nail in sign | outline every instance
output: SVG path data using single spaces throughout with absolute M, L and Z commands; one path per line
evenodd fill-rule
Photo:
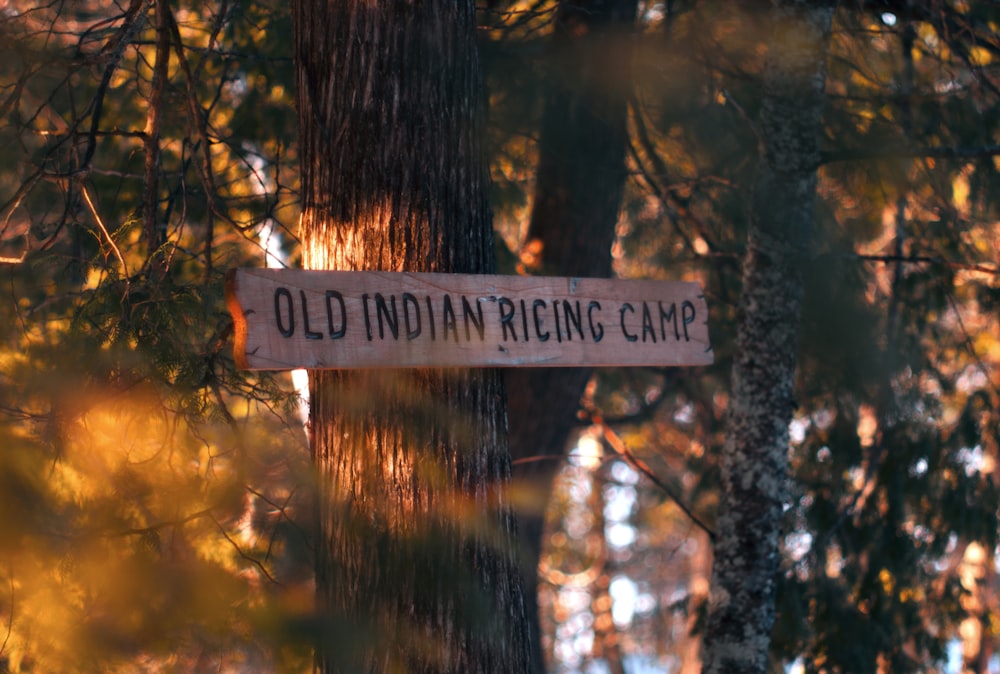
M 681 366 L 707 365 L 714 361 L 707 329 L 707 306 L 699 285 L 693 282 L 363 271 L 313 271 L 278 269 L 234 269 L 227 276 L 226 293 L 235 328 L 235 358 L 239 367 L 256 370 L 432 367 Z

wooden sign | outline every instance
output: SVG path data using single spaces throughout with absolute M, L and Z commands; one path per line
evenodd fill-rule
M 226 294 L 235 327 L 235 356 L 238 366 L 254 370 L 427 367 L 519 366 L 524 367 L 579 366 L 689 366 L 710 364 L 713 360 L 708 334 L 706 301 L 697 283 L 686 282 L 423 273 L 238 269 L 228 272 Z

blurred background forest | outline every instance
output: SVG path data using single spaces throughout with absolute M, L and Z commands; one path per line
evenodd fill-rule
M 302 407 L 291 377 L 236 371 L 222 289 L 225 271 L 236 266 L 297 265 L 298 169 L 289 14 L 282 2 L 107 0 L 24 2 L 0 2 L 0 465 L 0 669 L 16 672 L 171 671 L 310 671 L 313 610 L 310 503 L 312 474 Z M 711 543 L 750 188 L 759 156 L 760 73 L 767 47 L 766 2 L 591 0 L 491 1 L 481 7 L 481 45 L 489 105 L 489 152 L 500 271 L 696 280 L 706 289 L 716 364 L 708 368 L 508 372 L 512 445 L 528 563 L 537 555 L 542 650 L 551 672 L 695 672 L 711 566 Z M 1000 672 L 997 537 L 1000 401 L 1000 7 L 995 2 L 846 0 L 838 4 L 829 50 L 816 234 L 804 266 L 806 281 L 778 606 L 771 650 L 774 672 Z

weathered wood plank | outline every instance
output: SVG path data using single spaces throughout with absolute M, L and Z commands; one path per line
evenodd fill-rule
M 713 360 L 708 334 L 706 301 L 697 283 L 638 280 L 419 273 L 235 269 L 227 276 L 227 302 L 235 324 L 235 358 L 240 367 L 258 370 L 423 367 L 672 366 L 707 365 Z

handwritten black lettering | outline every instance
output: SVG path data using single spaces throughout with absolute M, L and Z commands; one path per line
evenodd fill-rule
M 340 292 L 333 290 L 327 290 L 325 294 L 329 334 L 330 339 L 340 339 L 346 334 L 347 320 L 347 316 L 345 302 L 343 296 Z M 332 299 L 338 300 L 340 311 L 340 328 L 336 330 L 334 321 Z
M 538 309 L 541 308 L 545 308 L 548 304 L 543 300 L 537 299 L 532 302 L 535 333 L 539 340 L 543 342 L 550 340 L 550 333 L 547 331 L 542 333 L 541 327 L 542 321 L 539 316 Z
M 384 295 L 376 293 L 374 299 L 375 299 L 376 311 L 380 340 L 385 338 L 384 326 L 387 325 L 392 335 L 394 340 L 398 339 L 398 317 L 396 307 L 396 300 L 394 295 L 390 295 L 390 305 L 387 306 Z
M 645 344 L 647 340 L 647 334 L 648 334 L 652 342 L 656 344 L 656 336 L 650 311 L 647 302 L 643 301 L 642 306 L 642 340 Z
M 428 313 L 428 322 L 430 329 L 431 340 L 436 342 L 436 327 L 435 329 L 432 301 L 430 296 L 425 297 Z
M 419 304 L 415 296 L 410 293 L 406 292 L 402 294 L 402 303 L 403 315 L 407 339 L 412 340 L 420 336 L 422 330 Z M 411 322 L 409 306 L 413 306 L 415 324 Z
M 483 296 L 454 293 L 372 292 L 349 297 L 337 289 L 314 292 L 293 287 L 279 286 L 273 289 L 274 327 L 282 337 L 310 340 L 343 339 L 348 335 L 348 323 L 357 319 L 347 313 L 359 299 L 366 340 L 437 340 L 439 332 L 445 341 L 459 343 L 464 335 L 466 342 L 484 341 L 492 334 L 502 343 L 540 341 L 602 343 L 611 325 L 605 325 L 603 301 L 584 299 L 556 299 L 551 297 Z M 621 335 L 626 342 L 658 343 L 672 340 L 691 342 L 694 331 L 690 326 L 700 320 L 700 310 L 694 301 L 679 299 L 675 302 L 637 299 L 617 302 Z M 324 293 L 323 306 L 318 305 L 318 292 Z M 325 311 L 326 327 L 321 329 L 323 317 L 316 314 Z M 495 303 L 497 313 L 484 304 L 488 301 Z
M 303 329 L 305 338 L 311 340 L 318 340 L 322 339 L 322 333 L 317 331 L 310 331 L 307 301 L 305 291 L 300 289 L 300 296 L 303 318 Z
M 601 306 L 599 302 L 595 300 L 589 301 L 587 315 L 590 332 L 593 339 L 594 343 L 598 343 L 603 339 L 604 333 L 603 324 L 598 320 L 595 327 L 594 317 L 593 313 L 595 309 L 600 312 Z
M 279 287 L 275 289 L 274 300 L 274 305 L 276 325 L 281 335 L 286 338 L 291 337 L 294 333 L 294 313 L 292 296 L 289 290 L 283 287 Z M 287 327 L 282 320 L 281 298 L 284 298 L 287 309 L 288 320 Z
M 456 316 L 450 295 L 444 294 L 443 314 L 444 318 L 443 327 L 443 337 L 446 342 L 449 335 L 447 335 L 448 331 L 451 330 L 455 343 L 459 341 L 456 324 Z
M 366 293 L 362 295 L 362 301 L 364 318 L 367 340 L 371 342 L 373 338 L 368 305 L 369 295 Z
M 499 297 L 498 304 L 500 315 L 500 322 L 502 330 L 502 336 L 505 342 L 508 339 L 507 335 L 509 330 L 513 341 L 517 341 L 516 331 L 512 324 L 513 319 L 515 315 L 515 307 L 512 301 L 505 297 Z
M 675 340 L 679 340 L 680 336 L 676 308 L 676 304 L 672 302 L 669 306 L 669 310 L 665 312 L 663 302 L 658 302 L 661 337 L 662 341 L 667 339 L 665 327 L 665 323 L 673 322 Z
M 562 301 L 567 340 L 572 342 L 572 329 L 575 328 L 581 340 L 585 339 L 582 327 L 582 314 L 580 300 L 575 301 L 575 314 L 573 310 L 573 304 L 566 300 Z
M 631 342 L 635 342 L 638 340 L 638 336 L 630 333 L 627 331 L 625 323 L 625 316 L 626 310 L 633 313 L 636 311 L 630 303 L 626 302 L 620 306 L 620 324 L 622 333 L 627 341 Z
M 478 317 L 473 316 L 473 309 L 468 299 L 463 294 L 462 298 L 463 316 L 464 325 L 467 341 L 471 341 L 470 320 L 477 330 L 481 342 L 484 338 L 484 326 L 482 305 L 479 301 L 475 301 Z
M 696 313 L 695 305 L 691 302 L 686 300 L 682 303 L 681 308 L 682 318 L 685 341 L 690 341 L 687 326 L 694 322 Z

